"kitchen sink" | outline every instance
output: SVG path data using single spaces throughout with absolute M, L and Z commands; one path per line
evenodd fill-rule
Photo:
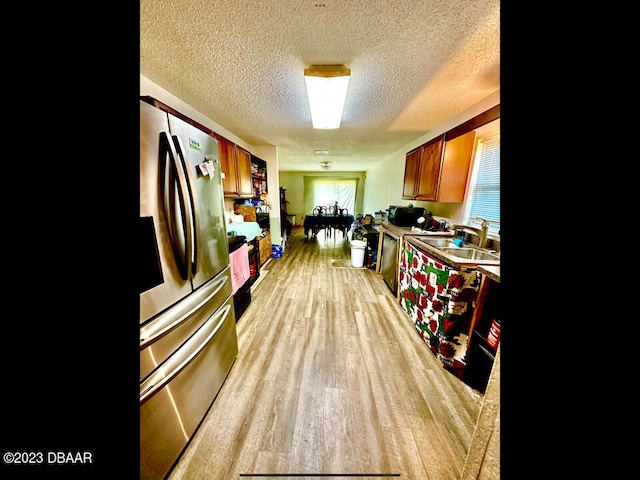
M 484 260 L 500 261 L 500 257 L 498 255 L 485 251 L 474 248 L 462 248 L 464 247 L 441 247 L 440 250 L 450 255 L 461 258 L 473 260 L 479 260 L 486 261 Z
M 422 242 L 432 246 L 440 248 L 441 247 L 448 247 L 457 248 L 453 242 L 451 238 L 424 238 L 420 237 Z
M 500 255 L 495 252 L 480 248 L 474 244 L 464 243 L 457 247 L 449 238 L 425 238 L 421 236 L 406 236 L 405 239 L 428 254 L 456 268 L 472 268 L 478 265 L 500 265 Z

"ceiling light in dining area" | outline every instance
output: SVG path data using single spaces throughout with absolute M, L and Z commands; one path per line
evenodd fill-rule
M 351 71 L 343 65 L 313 65 L 304 70 L 304 74 L 309 104 L 311 112 L 313 129 L 335 129 L 340 127 Z

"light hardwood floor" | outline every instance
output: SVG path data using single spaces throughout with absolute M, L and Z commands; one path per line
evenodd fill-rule
M 189 479 L 225 480 L 267 474 L 309 474 L 301 478 L 318 478 L 312 474 L 367 475 L 356 478 L 381 478 L 381 473 L 403 479 L 458 480 L 461 476 L 484 396 L 445 370 L 428 349 L 380 275 L 369 269 L 331 267 L 332 259 L 350 259 L 350 246 L 338 232 L 336 237 L 307 240 L 301 228 L 294 228 L 283 257 L 266 262 L 261 279 L 252 292 L 252 302 L 237 323 L 239 354 L 226 381 L 200 427 L 170 475 L 170 480 Z

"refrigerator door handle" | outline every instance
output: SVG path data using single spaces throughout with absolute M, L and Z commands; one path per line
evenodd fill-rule
M 178 156 L 172 143 L 169 139 L 168 134 L 164 131 L 160 133 L 161 149 L 163 157 L 169 159 L 169 163 L 164 165 L 161 182 L 163 190 L 163 204 L 171 245 L 182 280 L 189 280 L 189 269 L 190 253 L 193 249 L 193 223 L 191 214 L 187 215 L 189 195 L 188 184 L 184 169 L 178 163 Z M 180 216 L 176 215 L 178 205 L 180 210 Z M 179 195 L 176 204 L 176 193 Z
M 199 229 L 199 224 L 198 215 L 196 215 L 196 207 L 193 195 L 189 194 L 190 215 L 190 219 L 193 224 L 190 254 L 191 264 L 191 274 L 196 275 L 198 268 L 198 260 L 199 244 L 200 240 L 198 235 Z M 188 163 L 186 157 L 186 152 L 184 146 L 180 137 L 176 135 L 172 135 L 173 142 L 175 146 L 180 159 L 183 171 L 185 174 L 187 183 L 189 182 L 189 178 L 186 174 L 188 170 Z M 189 192 L 193 191 L 189 189 Z
M 164 313 L 158 316 L 151 322 L 147 325 L 141 328 L 140 333 L 140 350 L 142 350 L 176 327 L 191 316 L 217 295 L 229 280 L 229 277 L 225 275 L 216 282 L 217 284 L 213 290 L 196 304 L 192 306 L 186 311 L 176 315 L 175 309 L 170 309 Z
M 165 363 L 158 369 L 140 385 L 140 405 L 142 405 L 159 391 L 166 385 L 186 367 L 211 340 L 222 325 L 231 308 L 231 304 L 228 304 L 217 313 L 186 342 L 180 348 L 176 353 L 167 359 Z M 206 324 L 215 322 L 215 327 L 207 334 Z

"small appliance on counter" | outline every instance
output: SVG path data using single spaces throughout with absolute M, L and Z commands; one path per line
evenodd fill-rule
M 434 218 L 430 213 L 427 213 L 423 216 L 419 217 L 416 221 L 415 225 L 412 226 L 412 229 L 417 232 L 443 232 L 447 230 L 446 225 L 446 221 L 442 220 L 438 220 Z
M 411 229 L 414 235 L 432 235 L 449 237 L 453 237 L 453 232 L 448 229 L 444 220 L 439 221 L 434 219 L 429 222 L 430 224 L 428 227 L 426 222 L 418 222 L 418 226 L 412 226 Z
M 397 226 L 408 227 L 415 226 L 417 219 L 425 215 L 425 208 L 421 207 L 406 207 L 390 206 L 389 209 L 389 217 L 388 215 L 389 222 Z

